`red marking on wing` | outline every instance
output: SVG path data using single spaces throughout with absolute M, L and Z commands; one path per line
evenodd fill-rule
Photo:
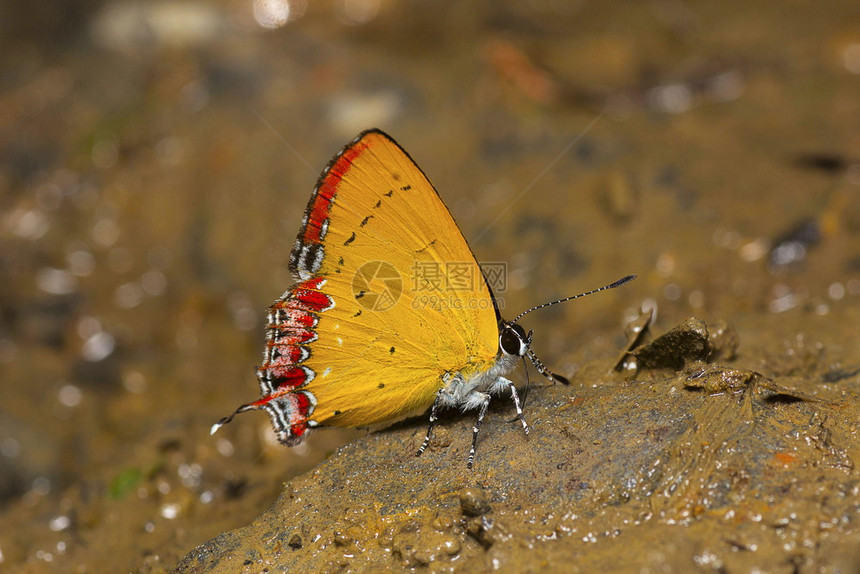
M 290 423 L 288 435 L 281 441 L 291 446 L 299 443 L 303 440 L 303 436 L 308 428 L 307 418 L 311 415 L 313 408 L 312 395 L 304 391 L 298 391 L 289 395 L 290 401 L 289 419 Z
M 303 385 L 308 380 L 308 375 L 306 371 L 299 367 L 291 365 L 287 367 L 271 366 L 268 369 L 271 373 L 276 386 L 275 394 L 280 394 L 282 391 L 295 389 Z
M 318 314 L 332 307 L 333 301 L 329 296 L 319 290 L 326 279 L 320 277 L 315 277 L 294 286 L 286 298 L 278 301 L 269 308 L 272 312 L 285 311 L 286 321 L 269 325 L 278 328 L 301 327 L 311 328 L 316 325 L 317 317 L 313 313 Z
M 308 309 L 303 309 L 304 305 L 299 304 L 295 299 L 287 299 L 276 303 L 269 308 L 272 313 L 272 318 L 266 328 L 277 331 L 278 336 L 288 336 L 294 332 L 308 331 L 313 329 L 316 325 L 318 321 L 318 317 Z M 280 316 L 277 312 L 281 312 Z
M 290 442 L 285 442 L 286 446 L 291 446 L 299 443 L 303 440 L 303 436 L 308 428 L 307 421 L 302 422 L 290 426 L 290 436 L 288 440 Z
M 268 363 L 269 367 L 279 366 L 280 367 L 292 365 L 296 364 L 300 362 L 304 354 L 301 346 L 280 343 L 272 346 L 276 346 L 280 354 L 273 360 Z
M 250 405 L 258 408 L 275 400 L 291 400 L 290 396 L 299 388 L 307 382 L 308 374 L 305 370 L 299 367 L 290 366 L 288 367 L 267 367 L 264 372 L 263 368 L 257 369 L 258 377 L 263 377 L 266 370 L 272 374 L 271 387 L 271 391 L 264 391 L 264 395 Z
M 312 330 L 308 329 L 284 329 L 279 332 L 276 342 L 269 344 L 272 346 L 283 347 L 308 344 L 310 342 L 316 337 L 316 333 Z
M 367 148 L 367 143 L 355 144 L 345 149 L 332 163 L 324 176 L 318 184 L 316 192 L 313 196 L 307 208 L 307 222 L 301 234 L 303 243 L 322 243 L 320 235 L 322 225 L 328 217 L 332 203 L 337 194 L 339 185 L 351 167 L 352 163 L 359 154 Z
M 300 303 L 307 308 L 307 310 L 319 313 L 331 307 L 332 301 L 330 297 L 322 292 L 305 289 L 297 288 L 293 294 L 296 303 Z
M 324 278 L 316 277 L 305 281 L 295 286 L 280 300 L 270 307 L 267 343 L 268 349 L 264 356 L 263 364 L 257 369 L 257 376 L 264 396 L 263 403 L 303 386 L 315 375 L 310 368 L 300 366 L 311 354 L 311 346 L 316 337 L 315 328 L 319 320 L 319 314 L 332 307 L 334 303 L 330 297 L 319 290 L 324 284 Z
M 302 442 L 303 436 L 309 428 L 308 419 L 312 414 L 316 399 L 312 394 L 306 391 L 295 391 L 276 396 L 265 397 L 248 406 L 262 408 L 269 412 L 279 441 L 284 445 L 293 446 Z
M 318 289 L 325 283 L 325 278 L 321 277 L 314 277 L 297 285 L 297 287 L 307 289 Z

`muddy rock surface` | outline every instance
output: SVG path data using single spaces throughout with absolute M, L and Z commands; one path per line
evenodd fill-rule
M 853 470 L 857 455 L 857 384 L 827 385 L 827 372 L 810 375 L 804 392 L 758 373 L 694 359 L 678 372 L 639 371 L 636 379 L 621 381 L 592 372 L 575 377 L 571 389 L 560 385 L 532 389 L 529 413 L 535 427 L 527 438 L 506 409 L 495 413 L 483 434 L 475 467 L 471 472 L 463 465 L 470 438 L 469 424 L 451 420 L 423 458 L 413 456 L 423 437 L 423 425 L 414 420 L 351 442 L 311 471 L 289 482 L 275 504 L 248 526 L 221 535 L 199 547 L 181 562 L 178 572 L 357 571 L 428 567 L 433 571 L 610 571 L 630 569 L 684 570 L 694 567 L 730 571 L 793 571 L 811 569 L 850 573 L 860 564 L 860 531 L 857 527 L 860 487 Z M 705 323 L 691 318 L 650 345 L 675 357 L 709 339 Z

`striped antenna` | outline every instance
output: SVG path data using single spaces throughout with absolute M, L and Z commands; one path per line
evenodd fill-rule
M 618 287 L 636 278 L 636 275 L 631 274 L 621 278 L 612 283 L 596 289 L 586 292 L 554 301 L 535 306 L 521 313 L 510 322 L 512 323 L 517 323 L 517 321 L 527 314 L 533 311 L 589 295 L 610 289 Z

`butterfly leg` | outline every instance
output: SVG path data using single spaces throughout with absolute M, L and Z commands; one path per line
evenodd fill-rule
M 490 401 L 490 395 L 482 393 L 483 397 L 478 416 L 473 429 L 473 434 L 467 465 L 467 469 L 472 469 L 476 451 L 476 444 L 479 431 L 484 418 L 486 415 Z
M 512 382 L 510 384 L 510 388 L 513 401 L 516 409 L 517 415 L 516 419 L 518 419 L 521 421 L 525 435 L 529 433 L 530 429 L 524 417 L 519 397 L 516 389 Z
M 522 423 L 525 435 L 529 433 L 530 429 L 524 417 L 522 406 L 523 406 L 526 394 L 524 393 L 522 403 L 516 389 L 512 381 L 504 377 L 499 377 L 496 381 L 490 388 L 488 392 L 494 394 L 499 393 L 506 389 L 510 390 L 512 399 L 516 408 L 517 416 L 508 422 L 512 422 L 518 420 Z M 525 392 L 528 393 L 528 385 Z M 527 376 L 529 371 L 526 370 Z
M 429 423 L 425 438 L 422 444 L 416 453 L 416 457 L 421 456 L 428 446 L 432 437 L 432 432 L 437 420 L 437 410 L 442 400 L 442 389 L 437 394 L 431 408 Z
M 523 409 L 525 406 L 530 388 L 530 379 L 529 372 L 525 358 L 525 357 L 522 358 L 525 374 L 526 380 L 526 384 L 520 400 L 520 409 Z M 523 419 L 519 416 L 507 422 L 512 422 L 518 419 Z

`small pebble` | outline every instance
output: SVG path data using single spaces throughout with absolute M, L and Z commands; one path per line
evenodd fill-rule
M 491 507 L 484 491 L 478 488 L 470 487 L 462 490 L 459 494 L 461 509 L 464 515 L 469 516 L 479 516 L 487 513 L 491 511 Z

